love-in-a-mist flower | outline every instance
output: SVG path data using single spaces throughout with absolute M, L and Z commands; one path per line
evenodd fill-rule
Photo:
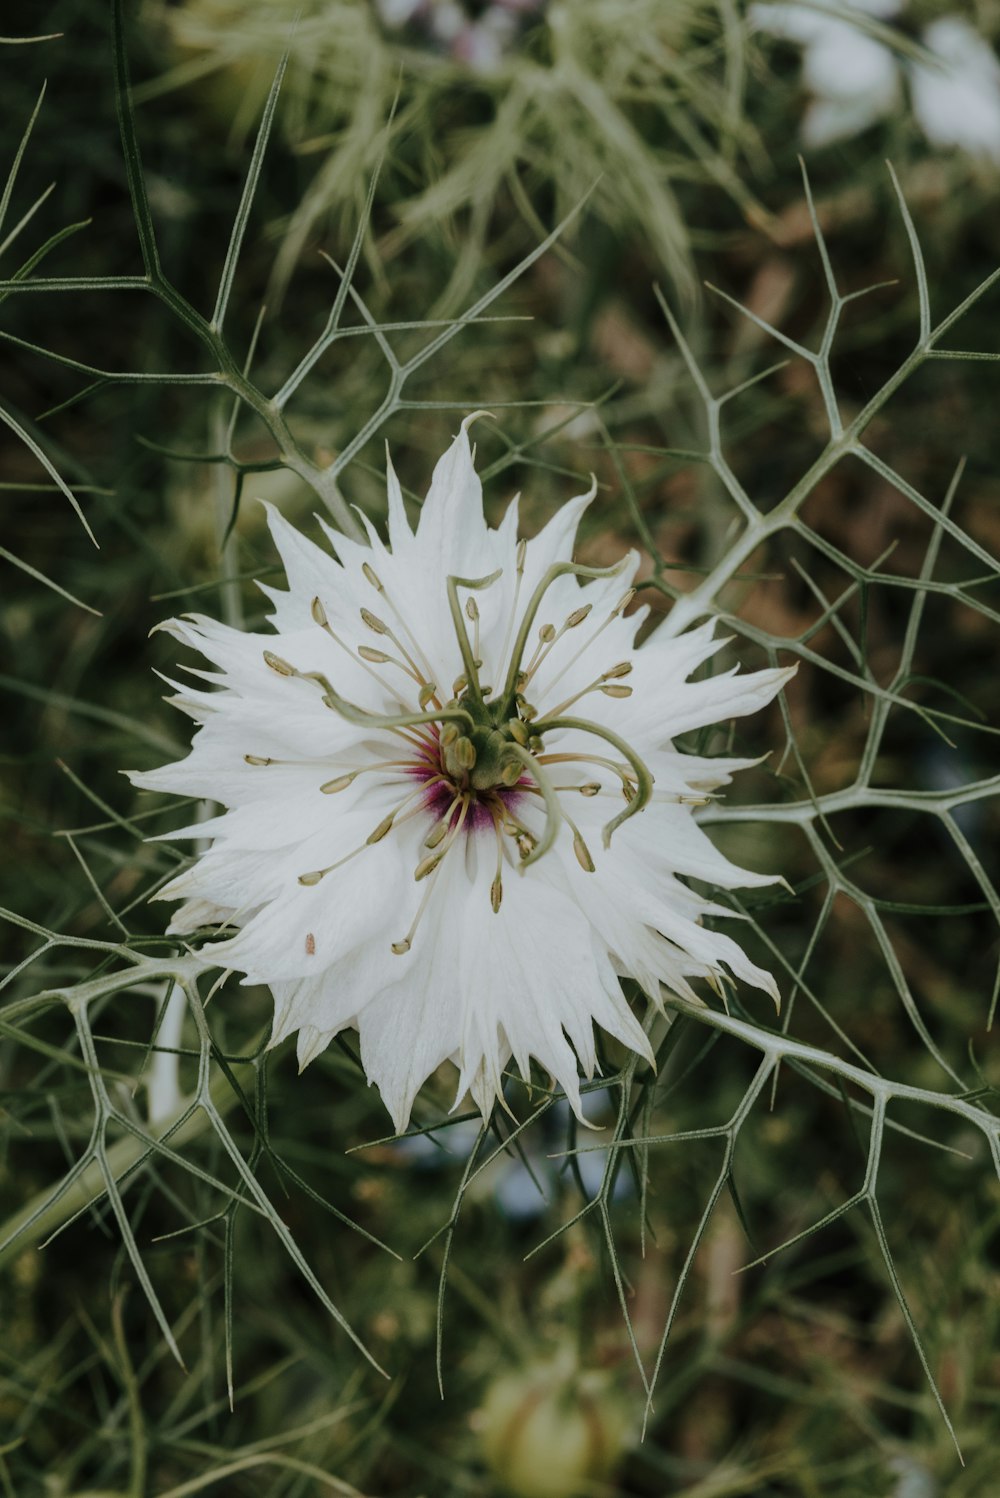
M 1000 168 L 1000 65 L 990 44 L 963 15 L 940 14 L 918 34 L 926 58 L 898 53 L 865 27 L 866 21 L 884 24 L 898 19 L 906 8 L 902 0 L 837 0 L 819 9 L 786 0 L 761 0 L 750 7 L 750 20 L 756 27 L 802 47 L 802 79 L 811 97 L 802 121 L 802 139 L 807 146 L 821 147 L 852 136 L 897 113 L 903 101 L 902 80 L 908 81 L 914 117 L 932 147 L 942 150 L 957 149 Z
M 361 1060 L 401 1131 L 420 1085 L 447 1058 L 458 1067 L 458 1098 L 469 1092 L 485 1115 L 499 1096 L 511 1057 L 526 1077 L 532 1057 L 557 1081 L 580 1114 L 579 1074 L 596 1071 L 594 1023 L 648 1058 L 649 1043 L 618 982 L 627 975 L 657 1004 L 662 988 L 690 998 L 695 977 L 718 983 L 726 970 L 777 997 L 773 979 L 703 917 L 729 914 L 684 882 L 689 877 L 725 888 L 769 884 L 772 878 L 735 867 L 711 844 L 693 811 L 747 761 L 682 754 L 671 741 L 692 729 L 753 712 L 772 699 L 790 673 L 780 668 L 687 681 L 720 647 L 711 621 L 674 639 L 662 626 L 637 649 L 634 638 L 649 610 L 630 611 L 636 554 L 605 570 L 572 562 L 573 535 L 593 492 L 568 502 L 534 540 L 518 540 L 516 503 L 496 530 L 487 527 L 466 425 L 437 465 L 415 532 L 409 525 L 398 480 L 389 466 L 389 546 L 369 524 L 367 546 L 326 528 L 336 559 L 270 511 L 271 530 L 287 574 L 288 591 L 271 590 L 273 633 L 243 632 L 203 616 L 187 616 L 166 626 L 180 641 L 204 653 L 216 670 L 195 672 L 211 689 L 179 687 L 175 702 L 201 725 L 187 759 L 131 778 L 140 786 L 211 799 L 227 809 L 171 836 L 212 840 L 210 847 L 159 896 L 185 899 L 169 930 L 183 934 L 215 922 L 236 930 L 205 950 L 212 962 L 269 986 L 275 998 L 274 1044 L 297 1031 L 300 1064 L 309 1062 L 346 1026 L 359 1029 Z

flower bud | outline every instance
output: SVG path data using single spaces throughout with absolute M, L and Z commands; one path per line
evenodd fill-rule
M 509 1492 L 520 1498 L 573 1498 L 590 1491 L 609 1476 L 625 1447 L 626 1422 L 607 1378 L 599 1373 L 581 1374 L 561 1360 L 557 1363 L 540 1364 L 498 1380 L 492 1387 L 478 1416 L 487 1461 Z

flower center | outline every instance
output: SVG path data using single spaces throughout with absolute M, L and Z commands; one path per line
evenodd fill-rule
M 559 797 L 564 791 L 591 797 L 605 792 L 601 782 L 557 786 L 549 776 L 552 765 L 586 761 L 618 776 L 626 806 L 603 827 L 604 846 L 620 823 L 643 809 L 652 796 L 652 776 L 624 739 L 602 724 L 567 714 L 567 710 L 592 691 L 615 699 L 630 696 L 632 688 L 621 681 L 633 670 L 629 660 L 613 666 L 541 716 L 525 694 L 555 643 L 584 623 L 593 610 L 589 603 L 572 610 L 560 627 L 543 623 L 529 655 L 530 638 L 543 597 L 556 579 L 569 574 L 589 579 L 618 575 L 623 564 L 605 570 L 564 562 L 548 568 L 519 617 L 526 543 L 518 544 L 513 604 L 497 667 L 507 666 L 501 689 L 481 682 L 480 613 L 474 594 L 492 587 L 501 572 L 482 578 L 447 577 L 447 596 L 464 670 L 452 684 L 450 697 L 437 683 L 420 644 L 369 563 L 362 564 L 365 577 L 382 599 L 394 623 L 364 607 L 359 613 L 364 627 L 393 649 L 362 645 L 353 648 L 334 631 L 319 597 L 312 601 L 313 618 L 338 646 L 358 662 L 398 701 L 399 713 L 371 713 L 342 697 L 323 673 L 301 671 L 267 650 L 264 662 L 279 675 L 307 680 L 321 687 L 323 705 L 359 726 L 393 735 L 399 756 L 363 764 L 320 786 L 327 795 L 346 789 L 360 774 L 400 772 L 418 783 L 379 823 L 360 846 L 330 866 L 299 875 L 300 884 L 314 885 L 415 816 L 435 816 L 413 876 L 428 883 L 408 934 L 392 948 L 401 955 L 410 949 L 439 867 L 464 832 L 493 830 L 498 858 L 490 895 L 493 912 L 500 911 L 504 863 L 525 868 L 550 850 L 564 822 L 570 828 L 576 860 L 587 873 L 595 869 L 590 850 Z M 545 735 L 563 730 L 593 734 L 612 747 L 616 757 L 545 750 Z M 635 593 L 630 589 L 550 681 L 550 689 L 623 611 Z M 545 811 L 541 833 L 531 831 L 522 818 L 532 799 Z M 272 762 L 247 754 L 247 763 L 264 764 Z M 463 609 L 458 590 L 467 594 Z M 410 681 L 399 685 L 398 672 Z

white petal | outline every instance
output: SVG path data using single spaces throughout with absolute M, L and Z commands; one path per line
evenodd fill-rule
M 955 15 L 937 18 L 924 32 L 922 41 L 938 60 L 938 67 L 918 62 L 911 64 L 911 87 L 915 113 L 930 143 L 942 149 L 956 147 L 1000 165 L 1000 65 L 988 43 L 963 18 Z

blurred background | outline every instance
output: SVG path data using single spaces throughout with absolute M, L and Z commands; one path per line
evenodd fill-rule
M 276 66 L 289 57 L 226 316 L 225 349 L 264 403 L 321 338 L 347 262 L 355 262 L 342 327 L 288 400 L 289 441 L 308 464 L 339 464 L 331 493 L 382 520 L 386 439 L 407 494 L 418 501 L 461 415 L 484 406 L 498 418 L 475 428 L 491 518 L 518 489 L 531 532 L 596 472 L 601 488 L 580 536 L 580 559 L 605 564 L 636 545 L 655 619 L 717 566 L 739 534 L 739 512 L 708 452 L 709 420 L 663 303 L 717 396 L 786 361 L 722 408 L 721 450 L 753 504 L 768 513 L 810 468 L 830 434 L 816 371 L 759 321 L 818 351 L 830 296 L 799 169 L 800 152 L 841 293 L 880 288 L 843 306 L 828 368 L 847 422 L 896 374 L 918 335 L 920 295 L 888 156 L 920 238 L 936 321 L 1000 266 L 1000 6 L 743 6 L 736 0 L 176 0 L 123 7 L 150 215 L 170 296 L 122 284 L 143 270 L 117 114 L 110 0 L 7 0 L 1 22 L 0 202 L 2 775 L 5 1002 L 95 976 L 129 950 L 165 952 L 163 908 L 147 901 L 182 855 L 142 839 L 178 824 L 178 806 L 134 791 L 119 773 L 180 755 L 187 728 L 161 699 L 176 647 L 150 629 L 189 608 L 258 627 L 266 612 L 253 580 L 279 577 L 258 500 L 268 498 L 313 536 L 325 499 L 289 467 L 265 418 L 212 383 L 213 353 L 183 308 L 209 317 Z M 235 1140 L 319 1281 L 390 1377 L 381 1378 L 318 1303 L 267 1222 L 174 1161 L 147 1158 L 122 1192 L 135 1242 L 185 1361 L 172 1356 L 105 1199 L 39 1251 L 40 1231 L 0 1249 L 0 1493 L 26 1498 L 168 1495 L 589 1495 L 987 1497 L 997 1491 L 1000 1189 L 983 1138 L 943 1113 L 897 1106 L 878 1175 L 882 1219 L 913 1324 L 909 1327 L 868 1214 L 855 1210 L 754 1269 L 737 1272 L 846 1203 L 864 1178 L 868 1125 L 861 1093 L 785 1066 L 742 1127 L 730 1177 L 706 1223 L 724 1138 L 608 1151 L 622 1088 L 591 1096 L 606 1131 L 580 1140 L 560 1104 L 512 1083 L 518 1140 L 448 1115 L 453 1079 L 442 1073 L 420 1095 L 414 1137 L 396 1143 L 347 1037 L 298 1077 L 290 1049 L 260 1057 L 271 998 L 229 983 L 208 1006 L 221 1105 Z M 802 662 L 786 702 L 698 747 L 769 756 L 728 799 L 775 808 L 851 787 L 887 685 L 922 711 L 891 710 L 879 732 L 872 784 L 899 789 L 894 806 L 850 806 L 801 827 L 775 817 L 717 822 L 736 861 L 785 875 L 792 888 L 743 905 L 750 954 L 778 973 L 792 1034 L 914 1085 L 991 1100 L 1000 1074 L 990 1015 L 997 991 L 996 638 L 1000 513 L 994 364 L 939 360 L 900 384 L 864 434 L 883 470 L 845 458 L 713 601 L 740 638 L 726 663 Z M 25 1021 L 0 1007 L 0 1244 L 86 1150 L 94 1116 L 92 1074 L 68 1015 L 57 1005 Z M 689 1020 L 675 1024 L 624 1135 L 660 1136 L 726 1124 L 751 1084 L 758 1054 Z M 96 1056 L 114 1108 L 145 1121 L 147 1052 L 165 990 L 102 997 L 89 1011 Z M 954 349 L 1000 350 L 996 289 L 948 337 Z M 212 1178 L 234 1179 L 219 1136 L 204 1130 L 176 1149 Z M 886 470 L 939 510 L 962 458 L 949 536 Z M 182 1038 L 181 1084 L 195 1085 L 194 1028 Z M 646 1417 L 648 1387 L 679 1281 L 681 1290 Z M 733 1010 L 770 1025 L 765 999 L 741 996 Z M 928 1385 L 930 1372 L 956 1430 L 963 1466 Z M 927 798 L 956 792 L 952 816 L 929 815 Z M 473 325 L 458 322 L 509 277 Z

